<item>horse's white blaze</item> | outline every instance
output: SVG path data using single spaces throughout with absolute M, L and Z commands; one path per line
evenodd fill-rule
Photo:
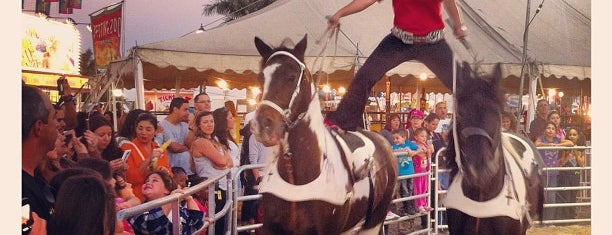
M 266 66 L 262 72 L 264 76 L 263 92 L 262 97 L 265 97 L 266 94 L 269 89 L 272 76 L 277 69 L 281 66 L 279 63 L 276 63 Z

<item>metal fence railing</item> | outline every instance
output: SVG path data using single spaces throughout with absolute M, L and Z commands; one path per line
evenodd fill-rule
M 179 221 L 179 215 L 178 204 L 184 197 L 206 189 L 208 190 L 208 217 L 205 221 L 203 228 L 193 234 L 199 233 L 208 228 L 207 234 L 214 234 L 214 225 L 221 217 L 226 216 L 226 234 L 236 234 L 240 232 L 259 229 L 264 225 L 260 223 L 239 225 L 238 216 L 238 203 L 253 200 L 258 200 L 262 198 L 261 194 L 251 195 L 240 195 L 241 190 L 238 184 L 240 173 L 246 170 L 264 168 L 265 164 L 241 165 L 233 176 L 230 170 L 225 170 L 222 174 L 186 189 L 183 194 L 174 194 L 133 207 L 117 211 L 117 217 L 121 220 L 135 216 L 165 204 L 172 203 L 172 221 Z M 538 147 L 537 150 L 556 150 L 560 151 L 577 150 L 584 151 L 586 158 L 586 165 L 581 167 L 544 167 L 543 172 L 579 171 L 580 179 L 577 185 L 559 185 L 555 187 L 545 187 L 545 192 L 576 192 L 576 202 L 558 202 L 552 203 L 545 201 L 544 208 L 573 208 L 576 212 L 575 218 L 559 218 L 543 220 L 542 224 L 548 225 L 555 224 L 590 223 L 591 219 L 590 213 L 591 203 L 591 183 L 590 146 L 577 146 L 573 147 Z M 389 225 L 407 222 L 425 215 L 428 222 L 426 227 L 414 230 L 407 234 L 437 234 L 449 228 L 442 216 L 446 210 L 441 199 L 448 191 L 437 186 L 440 174 L 448 173 L 450 169 L 441 169 L 439 162 L 445 150 L 443 147 L 436 155 L 431 162 L 431 171 L 398 177 L 398 183 L 405 180 L 409 180 L 422 176 L 428 176 L 430 186 L 424 194 L 396 198 L 390 203 L 399 204 L 408 201 L 413 201 L 418 198 L 427 198 L 429 205 L 434 208 L 433 213 L 421 214 L 403 215 L 398 218 L 384 221 L 385 230 L 389 229 Z M 227 179 L 228 185 L 227 195 L 228 199 L 220 212 L 215 213 L 215 187 L 208 187 L 215 184 L 224 177 Z M 179 234 L 179 223 L 173 223 L 173 234 Z M 396 157 L 405 153 L 395 153 Z

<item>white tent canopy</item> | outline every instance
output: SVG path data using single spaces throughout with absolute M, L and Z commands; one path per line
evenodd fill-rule
M 323 67 L 313 66 L 313 61 L 321 55 L 325 40 L 317 44 L 327 27 L 326 15 L 331 15 L 351 0 L 279 0 L 266 8 L 239 19 L 201 33 L 135 47 L 128 58 L 111 64 L 109 71 L 112 78 L 132 78 L 139 74 L 144 77 L 145 83 L 176 79 L 178 71 L 190 70 L 195 73 L 213 70 L 224 73 L 229 70 L 239 74 L 258 73 L 261 59 L 253 43 L 255 35 L 271 45 L 278 45 L 287 37 L 297 42 L 307 33 L 309 39 L 306 54 L 306 65 L 314 72 L 321 70 L 329 74 L 339 70 L 349 70 L 365 60 L 391 28 L 393 19 L 391 0 L 382 1 L 361 12 L 341 19 L 341 32 L 337 41 L 331 40 L 323 53 L 325 57 Z M 590 77 L 590 0 L 560 0 L 545 2 L 540 12 L 533 20 L 529 28 L 528 55 L 540 76 L 583 80 Z M 468 28 L 468 40 L 484 65 L 502 62 L 504 77 L 520 75 L 525 16 L 528 0 L 458 0 L 464 23 Z M 389 71 L 387 75 L 417 75 L 425 72 L 431 77 L 436 77 L 423 65 L 415 61 L 405 63 Z M 447 25 L 445 36 L 460 60 L 473 61 L 467 50 L 455 39 Z M 161 72 L 146 71 L 156 69 L 162 70 L 170 68 L 175 69 L 168 77 L 160 77 Z M 538 3 L 530 3 L 533 16 Z M 136 83 L 136 87 L 144 85 Z

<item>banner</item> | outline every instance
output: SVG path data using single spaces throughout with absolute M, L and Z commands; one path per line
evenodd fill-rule
M 120 58 L 120 50 L 122 19 L 122 11 L 123 1 L 118 4 L 113 6 L 109 6 L 91 14 L 90 13 L 92 33 L 94 58 L 97 69 L 105 69 L 110 62 Z

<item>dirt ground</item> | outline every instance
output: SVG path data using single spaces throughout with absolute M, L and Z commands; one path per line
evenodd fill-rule
M 591 235 L 591 225 L 570 225 L 568 226 L 557 226 L 535 227 L 528 229 L 527 234 L 530 235 L 548 235 L 552 234 L 559 235 Z
M 591 235 L 591 225 L 567 225 L 561 226 L 549 225 L 547 226 L 534 226 L 527 230 L 527 235 Z M 386 228 L 385 234 L 390 235 L 396 235 L 407 234 L 412 232 L 420 228 L 420 223 L 416 221 L 404 221 L 389 225 Z M 442 231 L 437 234 L 444 235 L 448 235 L 448 231 Z

